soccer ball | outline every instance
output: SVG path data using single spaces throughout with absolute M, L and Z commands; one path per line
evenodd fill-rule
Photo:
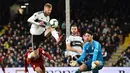
M 57 19 L 51 19 L 50 22 L 50 24 L 52 28 L 57 28 L 58 27 L 58 23 L 59 23 Z

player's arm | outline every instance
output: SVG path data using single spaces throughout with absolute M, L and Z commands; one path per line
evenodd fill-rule
M 54 59 L 53 61 L 52 58 L 48 53 L 43 50 L 42 53 L 44 56 L 48 57 L 51 63 L 54 63 Z
M 75 49 L 70 46 L 71 39 L 69 37 L 67 38 L 66 39 L 66 48 L 68 51 L 79 52 L 79 50 Z
M 49 60 L 52 60 L 51 56 L 41 48 L 39 48 L 38 47 L 39 53 L 43 53 L 41 54 L 49 58 Z
M 77 51 L 77 50 L 72 48 L 70 45 L 70 43 L 66 44 L 66 47 L 68 51 L 78 52 Z
M 96 66 L 96 62 L 99 50 L 100 50 L 100 45 L 101 44 L 97 43 L 95 45 L 93 56 L 91 66 L 92 66 L 91 69 L 95 69 L 97 65 Z
M 51 56 L 46 52 L 44 51 L 42 51 L 42 54 L 47 57 L 50 59 L 48 60 L 52 60 Z
M 54 63 L 54 62 L 49 54 L 46 52 L 41 48 L 39 48 L 39 52 L 43 54 L 41 55 L 43 55 L 49 58 L 50 62 L 53 63 Z
M 93 56 L 92 61 L 96 61 L 99 50 L 100 45 L 97 43 L 95 45 Z
M 81 41 L 82 45 L 81 43 L 82 47 L 84 44 L 84 42 L 82 38 L 80 39 L 82 39 Z
M 83 60 L 86 56 L 87 50 L 86 49 L 87 45 L 85 43 L 83 46 L 83 51 L 81 56 L 76 60 L 78 63 L 82 63 Z
M 40 23 L 35 21 L 38 17 L 38 13 L 34 13 L 27 21 L 30 23 L 38 25 L 40 25 Z

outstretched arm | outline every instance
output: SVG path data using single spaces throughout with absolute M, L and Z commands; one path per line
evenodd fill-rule
M 42 54 L 47 57 L 50 59 L 48 60 L 52 60 L 51 56 L 46 52 L 44 51 L 42 51 Z
M 83 62 L 82 61 L 86 56 L 87 51 L 86 48 L 86 43 L 83 47 L 83 51 L 81 56 L 78 58 L 77 62 L 79 63 Z
M 52 60 L 51 56 L 41 48 L 39 48 L 38 47 L 39 53 L 43 53 L 41 54 L 49 58 L 49 60 Z

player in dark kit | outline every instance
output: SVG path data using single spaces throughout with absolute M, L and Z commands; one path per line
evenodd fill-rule
M 29 72 L 28 71 L 27 66 L 27 64 L 29 64 L 34 68 L 32 69 L 38 73 L 45 73 L 44 60 L 44 56 L 48 57 L 51 63 L 55 63 L 54 62 L 48 53 L 45 52 L 42 48 L 38 48 L 38 49 L 33 51 L 32 48 L 29 48 L 29 51 L 26 52 L 24 56 L 25 58 L 25 73 Z M 32 52 L 34 53 L 31 53 Z
M 5 71 L 3 61 L 1 57 L 0 59 L 0 64 L 2 68 L 3 73 L 5 73 Z

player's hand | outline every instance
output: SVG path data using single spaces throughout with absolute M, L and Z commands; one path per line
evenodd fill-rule
M 45 27 L 44 21 L 43 23 L 42 21 L 38 23 L 41 24 L 39 26 Z
M 54 60 L 50 60 L 50 63 L 54 63 Z
M 77 64 L 77 62 L 73 60 L 71 61 L 70 62 L 71 67 L 72 66 L 76 66 Z
M 96 66 L 95 62 L 92 62 L 91 66 L 91 70 L 92 69 L 96 68 Z

